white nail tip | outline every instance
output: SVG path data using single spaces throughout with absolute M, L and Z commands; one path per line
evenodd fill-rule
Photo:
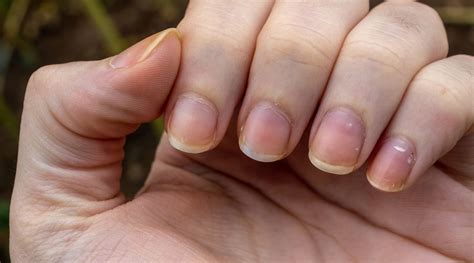
M 310 152 L 309 157 L 309 158 L 312 164 L 317 168 L 327 173 L 341 175 L 346 175 L 351 173 L 354 171 L 354 167 L 350 167 L 333 165 L 329 164 L 318 159 L 312 154 Z
M 266 163 L 275 162 L 280 160 L 285 156 L 283 155 L 272 155 L 268 154 L 258 153 L 252 150 L 251 149 L 251 148 L 247 146 L 243 143 L 240 143 L 240 148 L 243 153 L 250 158 L 257 161 Z
M 197 146 L 191 146 L 186 144 L 180 140 L 169 134 L 168 135 L 168 140 L 172 147 L 179 151 L 191 154 L 196 154 L 203 153 L 211 149 L 213 145 Z
M 371 186 L 383 192 L 392 193 L 394 193 L 402 191 L 404 189 L 405 185 L 393 184 L 387 187 L 383 187 L 380 185 L 374 182 L 368 174 L 367 179 Z

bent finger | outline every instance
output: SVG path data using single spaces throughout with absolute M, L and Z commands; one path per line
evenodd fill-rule
M 277 1 L 268 20 L 259 36 L 256 52 L 252 65 L 249 80 L 249 84 L 239 118 L 240 138 L 240 147 L 246 155 L 256 160 L 270 162 L 277 161 L 289 155 L 299 142 L 313 115 L 326 84 L 343 42 L 349 32 L 366 14 L 369 8 L 369 1 L 339 1 L 325 0 L 323 1 Z
M 324 171 L 336 174 L 348 174 L 361 167 L 367 160 L 384 130 L 397 109 L 410 82 L 420 69 L 429 64 L 446 56 L 448 49 L 446 33 L 439 15 L 431 7 L 418 3 L 383 3 L 372 11 L 347 37 L 331 77 L 313 126 L 310 143 L 310 159 L 315 166 Z
M 42 68 L 31 77 L 27 90 L 21 129 L 18 165 L 12 208 L 14 210 L 29 208 L 46 209 L 51 212 L 53 208 L 75 207 L 71 214 L 89 214 L 108 209 L 124 201 L 119 194 L 120 188 L 121 162 L 123 158 L 123 146 L 125 136 L 134 131 L 140 124 L 157 118 L 174 82 L 179 65 L 180 55 L 180 44 L 176 30 L 172 29 L 144 40 L 116 57 L 100 61 L 73 63 Z
M 254 1 L 243 1 L 195 0 L 190 2 L 186 15 L 179 27 L 183 42 L 183 58 L 178 78 L 170 98 L 166 113 L 166 129 L 170 143 L 177 149 L 189 153 L 200 153 L 205 152 L 217 146 L 224 136 L 236 107 L 239 102 L 244 91 L 257 36 L 270 11 L 274 0 Z
M 472 127 L 474 122 L 474 109 L 472 101 L 474 89 L 473 85 L 474 65 L 474 59 L 470 56 L 456 56 L 432 64 L 423 69 L 412 82 L 400 107 L 390 125 L 369 168 L 367 176 L 373 186 L 384 191 L 400 191 L 411 185 L 421 176 L 436 162 L 453 148 Z

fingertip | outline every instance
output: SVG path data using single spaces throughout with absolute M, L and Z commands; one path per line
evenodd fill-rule
M 381 191 L 388 192 L 400 192 L 406 188 L 416 161 L 414 145 L 407 139 L 400 136 L 396 136 L 389 138 L 383 142 L 375 157 L 369 166 L 367 173 L 367 178 L 370 184 Z
M 168 140 L 171 146 L 175 149 L 182 152 L 190 154 L 198 154 L 206 152 L 212 149 L 213 144 L 201 146 L 194 146 L 190 145 L 187 143 L 183 142 L 183 140 L 179 139 L 172 135 L 168 134 Z
M 309 154 L 309 158 L 311 162 L 315 167 L 324 172 L 337 175 L 346 175 L 352 173 L 355 169 L 354 165 L 350 167 L 346 166 L 343 166 L 333 165 L 323 161 L 315 157 L 315 156 L 311 151 Z
M 366 131 L 365 124 L 361 117 L 352 110 L 345 107 L 337 107 L 325 114 L 319 126 L 315 131 L 315 134 L 309 146 L 310 150 L 309 157 L 314 166 L 327 173 L 343 175 L 353 172 L 357 167 L 361 152 L 366 140 Z
M 217 130 L 219 115 L 218 111 L 214 104 L 211 101 L 204 97 L 194 93 L 188 93 L 182 95 L 177 101 L 174 106 L 167 123 L 167 131 L 170 143 L 174 148 L 183 152 L 194 154 L 206 152 L 215 146 L 217 138 Z
M 240 138 L 239 142 L 239 146 L 242 152 L 248 157 L 256 161 L 265 163 L 269 163 L 278 161 L 284 158 L 285 155 L 279 155 L 267 154 L 254 151 L 254 150 L 245 143 L 245 139 L 241 138 Z

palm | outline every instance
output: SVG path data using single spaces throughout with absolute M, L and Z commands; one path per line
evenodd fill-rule
M 166 139 L 160 147 L 156 162 L 144 193 L 133 201 L 116 209 L 103 214 L 93 228 L 89 229 L 91 242 L 98 242 L 96 230 L 108 238 L 97 246 L 107 252 L 103 255 L 129 259 L 141 258 L 151 260 L 194 262 L 199 261 L 322 262 L 344 262 L 351 261 L 374 262 L 444 262 L 449 259 L 473 258 L 468 245 L 473 237 L 464 229 L 472 224 L 472 215 L 468 211 L 472 192 L 436 168 L 432 168 L 425 177 L 424 181 L 404 193 L 390 194 L 378 192 L 369 186 L 361 172 L 345 177 L 323 174 L 312 167 L 306 157 L 306 150 L 302 147 L 285 161 L 273 164 L 258 163 L 243 157 L 231 135 L 218 149 L 206 154 L 194 156 L 183 155 L 170 147 Z

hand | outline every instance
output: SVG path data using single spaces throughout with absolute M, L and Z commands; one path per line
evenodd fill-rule
M 223 139 L 234 115 L 238 117 L 240 147 L 246 155 L 258 161 L 273 162 L 289 157 L 298 146 L 309 148 L 309 158 L 316 167 L 326 172 L 336 174 L 348 174 L 357 170 L 373 158 L 368 180 L 377 188 L 384 191 L 399 191 L 411 185 L 458 142 L 472 126 L 472 58 L 455 58 L 429 65 L 446 57 L 448 50 L 448 42 L 443 24 L 436 12 L 428 6 L 410 1 L 390 1 L 380 5 L 368 13 L 369 1 L 325 1 L 191 1 L 186 16 L 178 27 L 183 37 L 183 53 L 181 69 L 166 110 L 167 128 L 171 144 L 179 150 L 190 153 L 201 153 L 215 148 Z M 452 71 L 452 63 L 457 64 L 463 74 L 446 81 L 446 70 Z M 240 112 L 234 113 L 239 104 Z
M 340 177 L 321 172 L 312 165 L 307 157 L 308 136 L 299 137 L 286 160 L 267 164 L 252 161 L 241 154 L 237 141 L 237 122 L 228 130 L 226 123 L 216 122 L 217 127 L 228 131 L 221 141 L 217 134 L 208 147 L 198 147 L 195 143 L 206 136 L 205 121 L 194 125 L 198 118 L 218 112 L 218 118 L 234 110 L 225 86 L 215 93 L 205 81 L 221 82 L 231 86 L 244 81 L 232 59 L 221 61 L 228 54 L 216 55 L 223 46 L 207 47 L 208 67 L 203 67 L 205 56 L 197 55 L 188 59 L 193 50 L 191 33 L 182 28 L 184 50 L 180 59 L 180 44 L 173 29 L 141 42 L 117 57 L 108 60 L 46 67 L 32 76 L 25 101 L 18 167 L 11 213 L 11 253 L 15 261 L 89 261 L 202 262 L 251 261 L 274 262 L 341 262 L 352 261 L 375 262 L 423 262 L 472 261 L 473 230 L 472 185 L 472 150 L 474 138 L 470 131 L 473 121 L 471 105 L 473 57 L 461 56 L 445 59 L 426 65 L 402 86 L 409 64 L 428 53 L 426 46 L 407 56 L 405 48 L 395 53 L 403 64 L 397 71 L 386 57 L 370 58 L 372 54 L 383 49 L 374 43 L 372 52 L 345 57 L 343 46 L 317 114 L 345 100 L 354 114 L 345 109 L 331 115 L 345 120 L 357 114 L 357 103 L 365 109 L 359 121 L 364 125 L 366 143 L 383 118 L 379 118 L 393 99 L 394 115 L 384 136 L 396 135 L 397 148 L 407 150 L 394 155 L 384 147 L 377 151 L 371 170 L 380 171 L 376 164 L 387 158 L 413 160 L 409 180 L 421 179 L 413 187 L 401 193 L 387 194 L 371 188 L 363 176 L 365 169 L 356 170 L 352 176 Z M 276 85 L 283 85 L 282 74 L 292 78 L 295 91 L 285 96 L 285 87 L 274 87 L 270 95 L 265 86 L 251 89 L 253 80 L 263 81 L 266 74 L 253 72 L 242 108 L 245 112 L 247 99 L 280 94 L 281 104 L 264 97 L 265 104 L 249 119 L 262 119 L 271 132 L 261 132 L 258 121 L 245 122 L 243 145 L 253 142 L 261 143 L 259 136 L 276 143 L 287 118 L 294 128 L 300 126 L 289 115 L 297 105 L 306 113 L 303 94 L 314 91 L 314 76 L 322 78 L 320 74 L 303 74 L 315 70 L 324 70 L 322 66 L 307 66 L 292 58 L 290 52 L 288 59 L 267 61 L 268 81 Z M 120 193 L 119 184 L 124 138 L 142 124 L 158 117 L 167 98 L 167 109 L 181 103 L 196 114 L 175 113 L 168 118 L 168 131 L 173 134 L 175 120 L 179 123 L 172 143 L 186 151 L 202 152 L 220 145 L 213 150 L 199 155 L 184 154 L 173 149 L 165 136 L 158 150 L 152 170 L 144 188 L 134 200 L 126 202 Z M 351 143 L 350 135 L 336 141 L 324 134 L 312 136 L 317 143 Z M 335 131 L 354 131 L 344 128 L 344 122 L 322 123 L 320 131 L 325 125 Z M 363 22 L 376 17 L 377 8 L 355 28 L 379 25 L 376 21 Z M 263 153 L 273 144 L 250 146 L 260 148 L 249 153 Z M 194 86 L 209 88 L 208 93 L 184 90 Z M 222 109 L 212 95 L 228 99 Z M 176 85 L 168 99 L 180 62 L 182 62 Z M 324 165 L 327 170 L 343 171 L 337 165 Z M 415 41 L 401 35 L 398 44 Z M 395 12 L 398 22 L 412 21 Z M 332 153 L 332 157 L 345 156 L 346 150 Z M 367 33 L 365 43 L 377 38 Z M 218 70 L 228 69 L 229 74 L 217 75 Z M 191 3 L 188 19 L 197 5 Z M 201 77 L 198 70 L 216 78 Z M 398 34 L 413 30 L 399 27 Z M 396 102 L 393 94 L 403 89 Z M 288 102 L 288 108 L 274 111 L 274 107 L 283 107 Z M 188 137 L 190 126 L 196 138 Z M 317 146 L 315 150 L 338 148 Z M 265 153 L 263 161 L 274 161 Z M 274 112 L 284 117 L 271 119 Z M 312 155 L 316 165 L 320 157 Z M 436 165 L 431 164 L 444 155 Z M 175 104 L 182 93 L 184 98 Z M 370 87 L 380 88 L 371 92 Z

